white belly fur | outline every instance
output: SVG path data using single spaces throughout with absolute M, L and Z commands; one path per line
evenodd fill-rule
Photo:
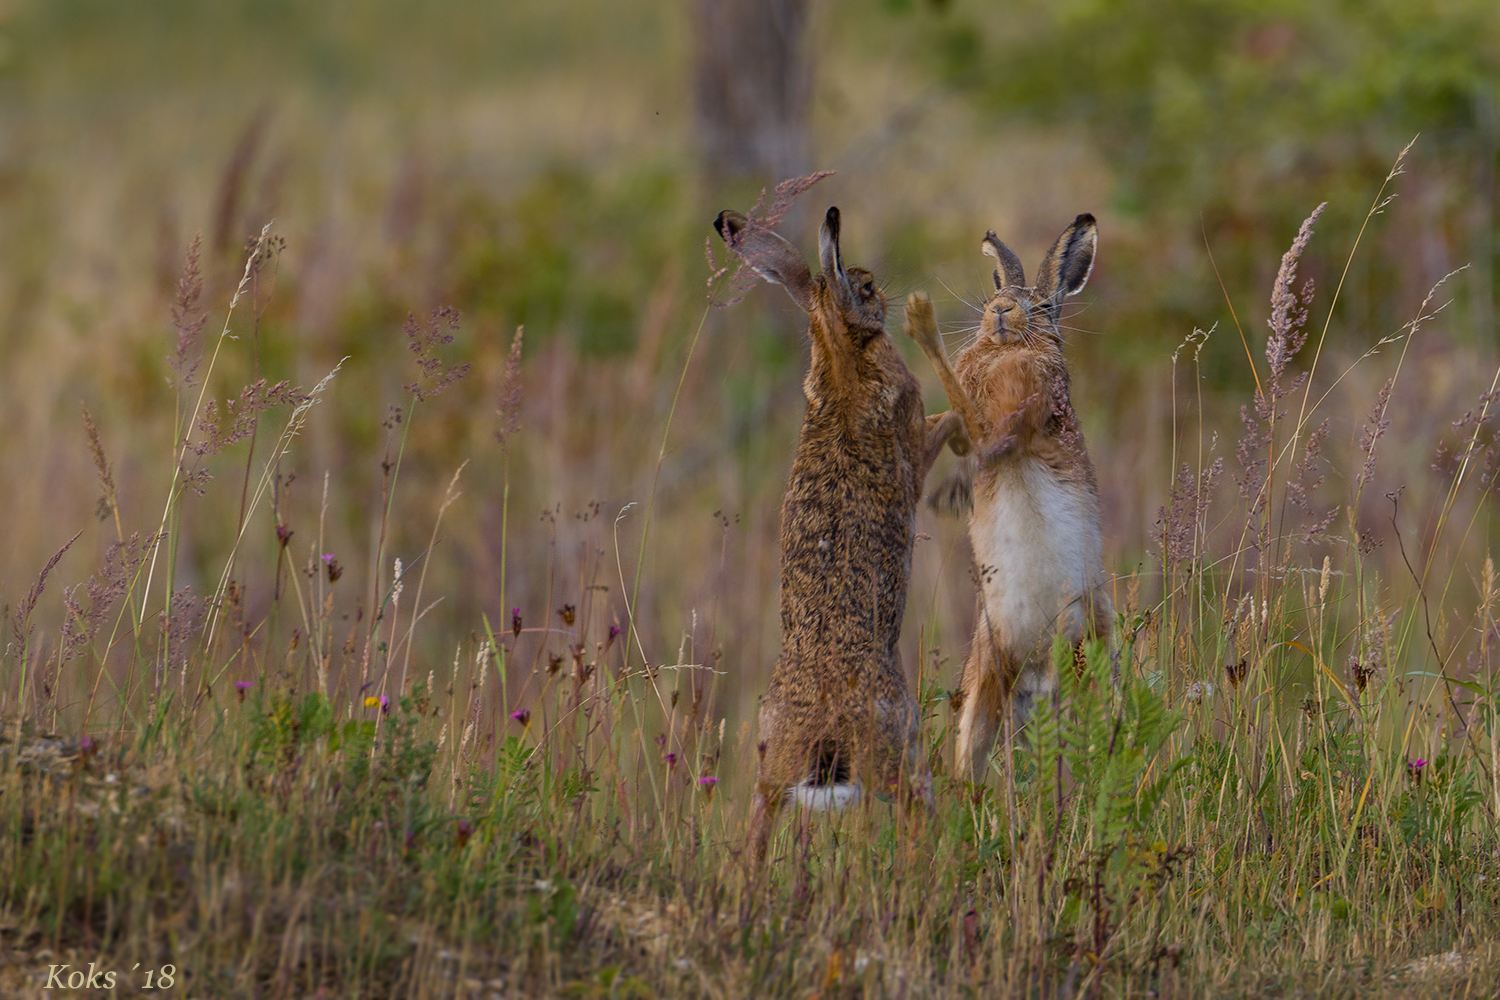
M 1097 501 L 1083 486 L 1059 481 L 1043 463 L 1033 458 L 999 468 L 992 491 L 976 491 L 976 506 L 970 527 L 971 543 L 979 570 L 989 624 L 1000 646 L 1034 667 L 1046 664 L 1054 635 L 1060 632 L 1074 642 L 1082 636 L 1086 621 L 1084 597 L 1104 582 Z

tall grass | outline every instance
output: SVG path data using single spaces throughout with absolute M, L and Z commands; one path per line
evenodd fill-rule
M 1500 590 L 1483 532 L 1495 468 L 1493 389 L 1455 422 L 1439 457 L 1446 490 L 1417 510 L 1393 487 L 1386 528 L 1370 522 L 1363 492 L 1375 488 L 1423 326 L 1442 304 L 1439 288 L 1409 326 L 1332 378 L 1300 360 L 1324 307 L 1295 276 L 1316 212 L 1280 264 L 1261 359 L 1247 328 L 1244 420 L 1234 455 L 1197 391 L 1173 403 L 1175 477 L 1159 517 L 1157 566 L 1119 578 L 1119 634 L 1081 659 L 1058 649 L 1061 690 L 976 786 L 950 777 L 949 663 L 930 624 L 917 626 L 919 693 L 938 809 L 909 814 L 880 799 L 835 816 L 792 815 L 777 836 L 766 878 L 752 881 L 742 848 L 755 745 L 724 679 L 740 661 L 717 589 L 673 642 L 636 627 L 641 606 L 683 566 L 651 561 L 656 487 L 692 430 L 670 406 L 650 436 L 656 459 L 643 509 L 602 503 L 511 518 L 512 450 L 528 434 L 519 395 L 541 390 L 542 365 L 524 368 L 518 331 L 495 396 L 494 446 L 478 460 L 502 467 L 501 566 L 523 554 L 546 575 L 527 584 L 528 602 L 465 622 L 443 616 L 427 568 L 478 539 L 444 540 L 444 515 L 459 498 L 462 467 L 426 508 L 406 504 L 416 443 L 442 417 L 429 400 L 469 373 L 449 359 L 456 317 L 441 311 L 406 328 L 418 367 L 368 459 L 379 464 L 368 579 L 354 580 L 326 539 L 345 484 L 320 478 L 315 523 L 300 521 L 288 458 L 326 397 L 371 392 L 336 366 L 308 389 L 255 380 L 226 404 L 212 403 L 221 351 L 251 351 L 280 246 L 268 229 L 252 242 L 220 332 L 196 368 L 200 287 L 192 257 L 179 290 L 171 469 L 159 510 L 137 529 L 124 518 L 105 444 L 112 428 L 85 421 L 113 543 L 90 582 L 57 595 L 55 559 L 12 611 L 11 641 L 0 664 L 0 942 L 13 991 L 35 991 L 58 966 L 117 970 L 123 992 L 171 966 L 176 987 L 193 996 L 799 996 L 1485 995 L 1497 987 L 1496 812 L 1500 805 L 1495 606 Z M 1389 363 L 1361 441 L 1331 442 L 1320 417 L 1335 387 Z M 692 555 L 718 581 L 752 563 L 731 546 L 734 516 L 719 512 L 720 548 Z M 193 546 L 228 553 L 206 586 L 178 576 Z M 1196 333 L 1170 363 L 1195 377 L 1206 335 Z M 33 611 L 60 602 L 59 625 L 36 628 Z M 681 394 L 696 338 L 673 375 Z

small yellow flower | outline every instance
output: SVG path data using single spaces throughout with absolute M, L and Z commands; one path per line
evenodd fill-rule
M 379 705 L 380 699 L 375 696 L 369 696 L 364 701 L 365 707 L 374 707 Z

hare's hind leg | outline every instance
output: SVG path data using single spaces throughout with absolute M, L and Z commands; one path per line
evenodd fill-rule
M 971 646 L 970 654 L 965 664 L 961 685 L 963 698 L 958 733 L 956 769 L 961 777 L 974 781 L 984 781 L 986 772 L 986 763 L 995 741 L 1004 699 L 999 667 L 992 644 L 981 622 Z
M 1115 621 L 1113 605 L 1108 594 L 1101 585 L 1091 594 L 1087 609 L 1088 619 L 1086 630 L 1075 646 L 1075 661 L 1081 671 L 1086 665 L 1086 653 L 1085 644 L 1090 640 L 1096 640 L 1104 643 L 1112 663 L 1111 683 L 1118 686 L 1120 679 L 1120 652 L 1114 631 Z
M 759 873 L 765 862 L 769 841 L 787 793 L 790 778 L 783 726 L 783 705 L 773 689 L 763 700 L 759 711 L 758 728 L 756 793 L 753 802 L 749 837 L 752 857 L 752 873 Z
M 1014 680 L 1010 686 L 1010 696 L 1013 720 L 1013 732 L 1020 733 L 1026 726 L 1037 704 L 1043 700 L 1052 700 L 1057 689 L 1057 674 L 1047 659 L 1038 663 L 1028 663 L 1014 674 Z M 1074 669 L 1082 669 L 1078 658 L 1082 650 L 1081 643 L 1074 646 Z
M 920 710 L 914 698 L 903 692 L 904 707 L 891 709 L 878 721 L 874 745 L 879 751 L 871 755 L 870 786 L 872 790 L 883 790 L 895 798 L 902 807 L 914 812 L 920 807 L 929 813 L 935 806 L 932 790 L 933 779 L 924 748 L 920 727 Z
M 752 872 L 759 873 L 764 866 L 771 834 L 786 796 L 785 787 L 774 788 L 761 781 L 753 802 L 750 836 L 752 855 Z
M 932 774 L 921 746 L 920 736 L 913 739 L 912 750 L 907 756 L 905 780 L 901 784 L 901 798 L 908 811 L 915 814 L 927 815 L 935 811 Z

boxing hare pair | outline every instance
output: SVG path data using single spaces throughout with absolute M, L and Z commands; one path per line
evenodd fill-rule
M 959 360 L 958 374 L 949 367 L 925 295 L 908 299 L 907 326 L 939 371 L 955 410 L 925 417 L 919 386 L 884 330 L 886 303 L 869 272 L 842 264 L 839 210 L 830 208 L 820 231 L 820 275 L 782 237 L 739 213 L 721 212 L 714 225 L 728 246 L 761 276 L 783 286 L 808 316 L 811 363 L 804 384 L 807 408 L 781 514 L 781 650 L 759 713 L 759 768 L 752 832 L 756 861 L 763 859 L 773 821 L 788 795 L 815 809 L 855 802 L 866 785 L 931 803 L 931 777 L 917 741 L 918 709 L 906 683 L 897 648 L 910 574 L 915 512 L 927 473 L 946 442 L 960 455 L 979 444 L 971 533 L 977 560 L 996 559 L 980 600 L 979 623 L 965 672 L 961 756 L 977 771 L 992 743 L 1005 691 L 1021 673 L 1045 677 L 1045 637 L 1108 618 L 1098 540 L 1097 492 L 1091 467 L 1071 422 L 1057 320 L 1062 297 L 1080 291 L 1091 269 L 1095 239 L 1092 217 L 1080 216 L 1048 254 L 1037 287 L 1027 288 L 1016 256 L 990 233 L 985 244 L 1001 260 L 978 340 Z M 1069 611 L 1068 589 L 1093 599 L 1092 618 Z

